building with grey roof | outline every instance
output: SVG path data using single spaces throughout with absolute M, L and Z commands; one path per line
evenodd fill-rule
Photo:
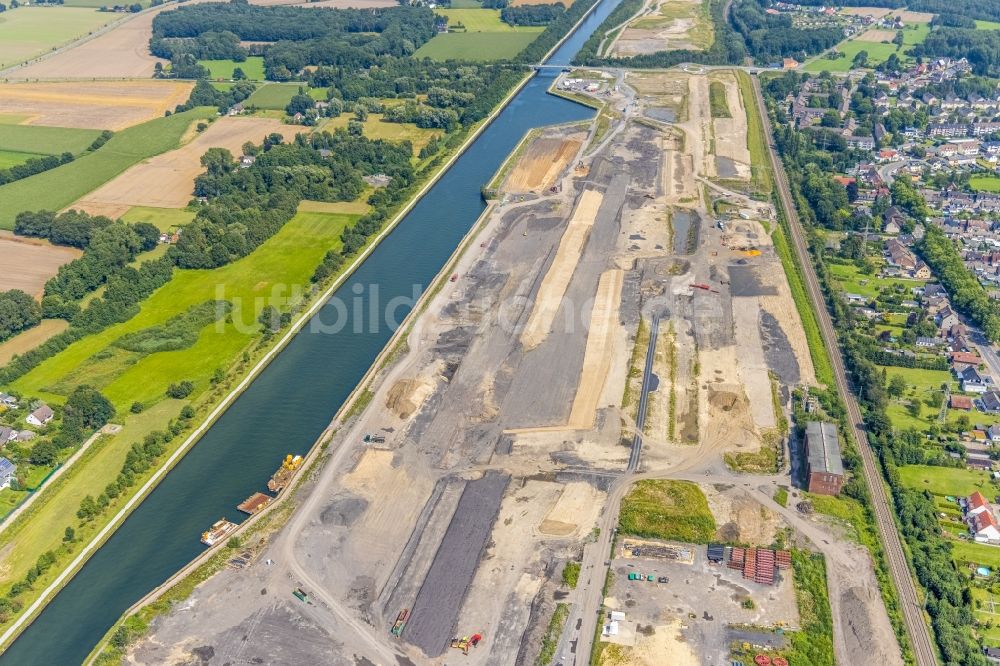
M 805 446 L 807 457 L 807 466 L 808 492 L 838 496 L 844 483 L 844 471 L 838 434 L 836 425 L 829 422 L 813 421 L 806 424 Z

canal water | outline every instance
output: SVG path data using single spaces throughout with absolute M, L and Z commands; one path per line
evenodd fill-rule
M 347 317 L 347 325 L 339 332 L 321 332 L 308 324 L 172 471 L 1 657 L 0 663 L 21 666 L 79 664 L 121 613 L 200 553 L 199 534 L 219 518 L 241 519 L 234 506 L 262 487 L 287 453 L 305 453 L 373 362 L 394 331 L 384 324 L 382 309 L 391 298 L 417 295 L 437 274 L 484 209 L 479 191 L 527 131 L 535 127 L 589 118 L 593 110 L 546 93 L 558 70 L 543 70 L 531 80 L 373 253 L 316 316 L 326 326 Z M 548 64 L 568 65 L 583 43 L 621 0 L 604 0 L 548 60 Z M 367 324 L 372 310 L 380 323 L 375 331 Z M 410 306 L 404 305 L 395 312 L 400 320 Z

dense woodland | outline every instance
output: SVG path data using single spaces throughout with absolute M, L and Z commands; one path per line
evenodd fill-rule
M 915 573 L 926 593 L 926 607 L 939 648 L 951 664 L 963 666 L 986 666 L 987 662 L 973 636 L 970 591 L 962 573 L 955 568 L 950 542 L 942 538 L 931 494 L 906 489 L 897 477 L 896 466 L 906 464 L 940 464 L 946 460 L 941 452 L 923 446 L 924 435 L 911 431 L 895 431 L 886 413 L 889 396 L 885 373 L 875 362 L 891 361 L 867 333 L 868 320 L 858 317 L 845 304 L 831 283 L 827 263 L 834 260 L 816 229 L 858 228 L 860 218 L 850 210 L 848 192 L 831 178 L 831 164 L 840 159 L 815 140 L 814 133 L 785 126 L 774 136 L 789 180 L 799 217 L 808 233 L 815 266 L 827 297 L 827 303 L 836 324 L 848 369 L 862 399 L 869 439 L 878 454 L 890 484 L 901 531 L 911 552 Z M 951 269 L 956 261 L 954 248 L 934 227 L 927 226 L 925 241 L 917 248 L 948 289 L 956 306 L 973 315 L 980 306 L 975 287 Z M 764 88 L 776 125 L 782 126 L 784 95 L 798 87 L 802 77 L 792 73 L 767 81 Z M 904 182 L 892 188 L 891 203 L 918 216 L 924 212 L 924 204 L 917 191 Z M 863 242 L 845 240 L 839 252 L 845 256 L 864 256 Z M 852 109 L 866 100 L 852 100 Z M 882 200 L 872 211 L 891 202 Z M 979 323 L 993 327 L 988 318 Z
M 565 6 L 561 3 L 550 4 L 525 5 L 514 7 L 506 7 L 501 10 L 501 20 L 511 25 L 518 26 L 546 26 L 565 12 Z
M 150 49 L 153 54 L 176 62 L 180 56 L 187 55 L 196 60 L 202 58 L 231 58 L 238 61 L 248 56 L 248 51 L 239 45 L 239 40 L 276 42 L 265 51 L 265 69 L 268 80 L 293 80 L 306 65 L 329 65 L 362 68 L 372 67 L 383 55 L 408 56 L 436 34 L 434 13 L 429 9 L 420 7 L 398 7 L 367 10 L 345 9 L 316 9 L 282 6 L 249 5 L 245 0 L 232 0 L 227 3 L 209 3 L 184 7 L 157 15 L 154 21 Z
M 795 57 L 801 60 L 806 56 L 818 53 L 835 45 L 843 40 L 843 30 L 837 27 L 826 27 L 807 29 L 793 26 L 791 16 L 787 14 L 770 15 L 765 12 L 769 3 L 763 0 L 739 0 L 731 5 L 729 19 L 734 29 L 743 39 L 747 51 L 759 63 L 772 63 L 784 57 Z

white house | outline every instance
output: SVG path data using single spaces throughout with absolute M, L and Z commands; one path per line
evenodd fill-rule
M 973 516 L 969 522 L 971 530 L 976 541 L 996 542 L 1000 541 L 1000 529 L 991 511 L 984 511 Z
M 44 426 L 52 420 L 54 416 L 54 411 L 47 405 L 43 404 L 33 411 L 26 417 L 26 421 L 30 424 L 36 426 Z

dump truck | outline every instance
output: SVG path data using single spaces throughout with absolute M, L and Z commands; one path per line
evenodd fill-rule
M 308 595 L 301 587 L 298 587 L 291 593 L 302 602 L 308 602 Z
M 409 610 L 404 608 L 399 613 L 391 630 L 391 634 L 398 637 L 400 636 L 408 620 L 409 614 Z
M 387 440 L 384 436 L 376 434 L 369 433 L 364 436 L 364 442 L 369 443 L 383 443 Z

